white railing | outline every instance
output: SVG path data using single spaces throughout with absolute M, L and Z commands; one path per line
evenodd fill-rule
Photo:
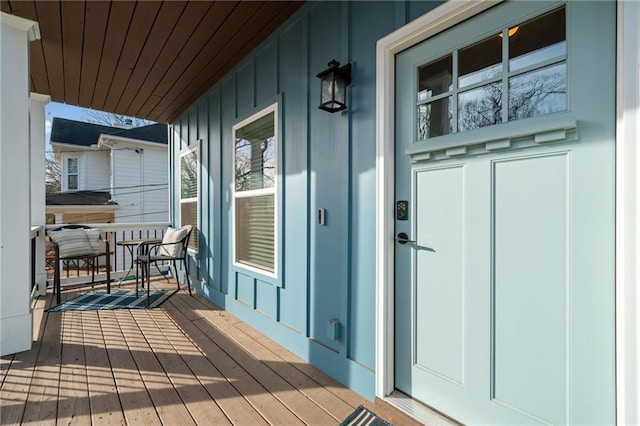
M 44 231 L 43 226 L 31 226 L 30 231 L 30 266 L 31 288 L 30 292 L 32 300 L 38 293 L 37 274 L 38 263 L 37 260 L 37 250 L 38 238 L 42 235 Z
M 162 239 L 164 233 L 170 224 L 166 223 L 155 222 L 153 223 L 95 223 L 77 224 L 101 229 L 101 238 L 109 241 L 111 272 L 111 279 L 117 282 L 121 280 L 135 279 L 135 267 L 132 256 L 134 250 L 133 246 L 117 244 L 129 240 L 137 240 Z M 61 285 L 81 283 L 91 278 L 91 268 L 84 264 L 69 261 L 61 263 Z M 52 251 L 48 250 L 46 255 L 47 275 L 49 283 L 53 284 L 53 265 L 55 258 Z M 46 225 L 47 232 L 65 226 L 66 224 Z M 106 277 L 106 271 L 100 270 L 96 277 L 96 281 Z M 105 265 L 106 261 L 103 256 L 100 261 L 101 266 Z

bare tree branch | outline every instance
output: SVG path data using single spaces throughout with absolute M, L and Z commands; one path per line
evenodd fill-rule
M 61 191 L 62 185 L 62 165 L 56 161 L 53 154 L 50 153 L 45 156 L 45 183 L 46 193 L 57 193 Z
M 87 116 L 85 121 L 96 124 L 111 126 L 128 126 L 139 127 L 154 124 L 151 121 L 119 114 L 95 110 L 89 110 L 86 114 Z

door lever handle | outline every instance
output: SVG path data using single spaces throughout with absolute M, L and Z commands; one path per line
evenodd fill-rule
M 398 234 L 397 233 L 396 240 L 399 244 L 413 243 L 417 243 L 416 242 L 415 240 L 409 240 L 409 238 L 407 234 L 403 232 L 402 232 Z

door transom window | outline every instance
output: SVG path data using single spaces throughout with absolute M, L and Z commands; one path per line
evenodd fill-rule
M 489 37 L 451 52 L 417 68 L 417 90 L 416 103 L 417 141 L 532 117 L 563 111 L 567 110 L 567 60 L 565 8 L 563 7 L 528 21 L 505 28 Z

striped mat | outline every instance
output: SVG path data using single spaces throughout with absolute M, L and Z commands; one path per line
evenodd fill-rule
M 158 307 L 178 290 L 152 290 L 149 299 L 149 304 L 147 307 L 147 295 L 146 291 L 139 291 L 136 298 L 136 291 L 127 291 L 121 290 L 108 294 L 102 291 L 91 292 L 81 295 L 58 305 L 47 310 L 49 312 L 79 311 L 84 310 L 132 309 L 140 309 L 153 308 Z
M 392 426 L 391 424 L 384 420 L 379 417 L 374 413 L 361 405 L 360 405 L 339 425 L 342 426 Z

